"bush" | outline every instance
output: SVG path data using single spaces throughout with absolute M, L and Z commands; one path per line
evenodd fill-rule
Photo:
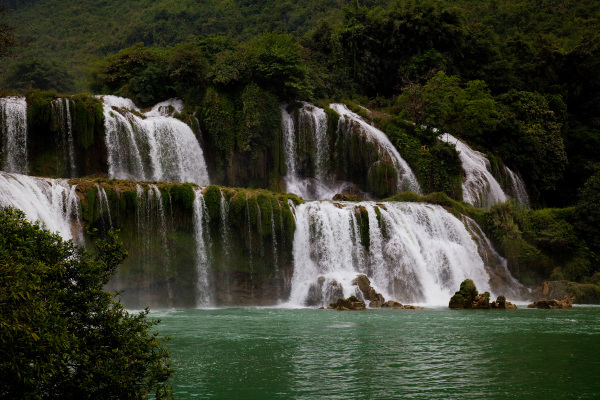
M 114 235 L 110 235 L 108 241 L 97 241 L 97 252 L 93 255 L 39 226 L 26 222 L 23 212 L 9 208 L 0 208 L 0 346 L 0 398 L 144 398 L 152 390 L 158 399 L 171 395 L 166 383 L 172 372 L 168 353 L 162 344 L 169 338 L 160 338 L 149 330 L 159 321 L 147 321 L 148 309 L 136 315 L 128 313 L 104 287 L 127 254 Z

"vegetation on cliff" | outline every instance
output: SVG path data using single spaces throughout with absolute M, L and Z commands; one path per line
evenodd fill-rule
M 166 383 L 172 373 L 168 353 L 164 345 L 166 339 L 151 331 L 158 321 L 147 320 L 148 310 L 135 314 L 126 313 L 121 304 L 104 287 L 127 255 L 116 236 L 110 235 L 108 241 L 97 241 L 94 254 L 89 253 L 39 226 L 26 221 L 23 212 L 8 208 L 0 208 L 0 305 L 0 371 L 3 377 L 0 383 L 0 396 L 16 398 L 143 398 L 150 392 L 155 393 L 157 398 L 168 398 L 170 390 Z

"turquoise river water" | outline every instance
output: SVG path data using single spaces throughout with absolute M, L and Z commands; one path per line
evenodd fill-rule
M 264 308 L 234 308 L 207 310 L 190 309 L 153 312 L 151 317 L 160 319 L 159 332 L 173 336 L 169 344 L 175 369 L 173 384 L 177 398 L 256 399 L 506 399 L 600 399 L 600 307 L 577 306 L 566 310 L 540 310 L 521 308 L 509 311 L 487 310 L 472 311 L 435 308 L 420 310 L 371 310 L 359 312 L 340 312 L 327 310 Z

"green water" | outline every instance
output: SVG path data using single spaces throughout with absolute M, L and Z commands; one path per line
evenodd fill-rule
M 362 312 L 344 312 L 302 309 L 268 309 L 246 308 L 157 312 L 151 315 L 161 319 L 160 331 L 174 336 L 169 346 L 176 370 L 173 382 L 177 398 L 262 399 L 388 399 L 395 398 L 418 399 L 499 399 L 514 398 L 531 399 L 600 398 L 600 307 L 585 307 L 562 310 L 463 311 L 438 308 L 416 311 L 371 310 Z

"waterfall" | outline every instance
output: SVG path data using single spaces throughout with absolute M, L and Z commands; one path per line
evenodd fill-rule
M 66 161 L 66 176 L 71 177 L 77 177 L 77 172 L 72 122 L 70 100 L 67 98 L 59 98 L 52 101 L 51 105 L 57 129 L 60 133 L 60 135 L 57 139 L 57 148 L 61 150 L 62 159 Z M 60 172 L 60 167 L 56 169 Z
M 82 233 L 79 200 L 75 193 L 75 187 L 69 185 L 66 180 L 61 180 L 31 177 L 23 175 L 0 172 L 0 205 L 13 207 L 22 210 L 28 220 L 32 222 L 39 221 L 44 224 L 46 228 L 52 232 L 57 233 L 65 240 L 74 239 L 78 244 L 82 244 Z
M 456 138 L 448 133 L 439 136 L 439 139 L 455 145 L 459 155 L 464 173 L 463 184 L 463 201 L 478 207 L 488 208 L 496 203 L 506 201 L 509 197 L 498 182 L 490 172 L 491 165 L 485 154 L 474 150 L 461 140 Z M 517 174 L 505 166 L 504 173 L 510 181 L 509 190 L 512 196 L 521 207 L 529 207 L 529 198 L 523 181 Z
M 130 100 L 113 96 L 103 96 L 106 137 L 106 143 L 108 154 L 109 175 L 113 178 L 139 180 L 154 180 L 208 184 L 209 180 L 203 152 L 191 128 L 180 120 L 165 116 L 165 107 L 179 107 L 179 102 L 160 103 L 144 115 Z
M 335 194 L 343 192 L 347 187 L 354 186 L 350 183 L 334 181 L 329 173 L 327 143 L 327 118 L 324 110 L 304 102 L 298 116 L 299 126 L 297 130 L 293 117 L 286 109 L 286 105 L 281 105 L 282 121 L 283 144 L 287 173 L 284 179 L 287 192 L 295 193 L 304 198 L 313 200 L 320 199 L 331 199 Z
M 417 181 L 409 166 L 402 158 L 384 133 L 367 124 L 357 115 L 349 111 L 346 106 L 339 104 L 331 104 L 331 108 L 341 115 L 338 132 L 328 134 L 328 122 L 325 110 L 303 102 L 296 119 L 288 110 L 287 104 L 281 105 L 283 144 L 287 173 L 284 179 L 287 191 L 295 193 L 308 200 L 330 199 L 339 193 L 359 193 L 362 198 L 372 198 L 371 194 L 366 193 L 357 186 L 362 184 L 365 190 L 377 189 L 375 181 L 381 178 L 377 174 L 379 169 L 384 170 L 382 177 L 391 178 L 394 173 L 397 178 L 391 191 L 379 190 L 390 195 L 403 190 L 420 191 Z M 372 152 L 354 144 L 357 136 L 375 147 Z M 345 153 L 349 148 L 358 153 L 362 163 L 355 162 Z M 388 164 L 394 170 L 390 174 L 386 171 Z M 351 173 L 347 167 L 350 162 Z
M 486 270 L 476 244 L 462 222 L 439 206 L 413 203 L 375 203 L 371 202 L 351 203 L 311 202 L 296 207 L 296 227 L 293 250 L 294 267 L 290 304 L 298 306 L 311 305 L 326 305 L 340 296 L 359 295 L 353 281 L 358 274 L 365 274 L 371 278 L 372 286 L 386 298 L 404 302 L 415 302 L 433 304 L 446 304 L 465 278 L 472 278 L 481 292 L 490 290 L 490 275 Z
M 513 196 L 518 206 L 526 208 L 530 208 L 530 202 L 528 194 L 524 183 L 520 176 L 507 167 L 505 165 L 505 173 L 510 180 L 510 188 Z
M 410 167 L 407 163 L 400 155 L 385 133 L 368 124 L 358 115 L 349 110 L 348 107 L 342 104 L 330 104 L 330 108 L 340 115 L 340 120 L 338 124 L 338 129 L 357 130 L 368 142 L 376 145 L 379 155 L 378 165 L 379 164 L 389 160 L 392 164 L 397 176 L 397 192 L 409 190 L 419 193 L 421 192 L 420 187 L 416 178 Z
M 520 299 L 528 296 L 522 296 L 528 292 L 525 287 L 513 277 L 508 268 L 508 261 L 498 253 L 494 248 L 492 244 L 479 225 L 471 218 L 463 215 L 462 218 L 467 228 L 471 233 L 478 246 L 479 252 L 484 262 L 486 269 L 490 276 L 491 285 L 500 293 L 509 298 L 516 299 Z
M 25 97 L 6 97 L 0 99 L 0 132 L 2 141 L 2 145 L 0 157 L 1 166 L 3 171 L 24 174 L 28 172 L 27 132 L 27 105 Z
M 463 201 L 476 206 L 488 208 L 496 203 L 506 201 L 507 197 L 500 185 L 490 172 L 490 162 L 484 154 L 473 149 L 460 140 L 447 133 L 440 136 L 440 139 L 455 145 L 462 163 L 462 167 L 464 172 L 463 185 Z
M 208 253 L 210 246 L 210 236 L 208 230 L 208 214 L 201 188 L 196 188 L 195 193 L 195 199 L 193 204 L 195 237 L 196 241 L 196 261 L 197 283 L 197 306 L 200 307 L 212 305 L 213 294 L 211 288 L 210 270 L 211 266 L 209 259 Z
M 104 223 L 107 218 L 108 222 L 108 228 L 113 231 L 113 226 L 112 219 L 110 211 L 110 206 L 106 192 L 103 188 L 96 184 L 98 194 L 99 202 L 99 213 L 101 218 Z M 104 214 L 105 210 L 107 215 L 106 218 Z

